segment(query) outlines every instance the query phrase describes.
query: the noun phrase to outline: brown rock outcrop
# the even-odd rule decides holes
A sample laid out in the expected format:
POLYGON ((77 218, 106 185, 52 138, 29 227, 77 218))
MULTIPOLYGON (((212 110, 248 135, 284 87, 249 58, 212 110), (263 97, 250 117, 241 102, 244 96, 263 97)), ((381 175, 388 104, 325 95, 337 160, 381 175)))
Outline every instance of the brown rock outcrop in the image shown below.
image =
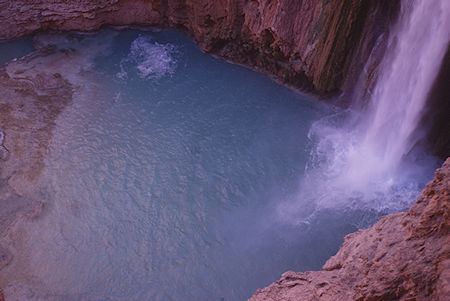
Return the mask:
MULTIPOLYGON (((368 1, 364 0, 272 0, 104 0, 0 0, 0 39, 10 39, 42 30, 96 30, 105 25, 160 25, 185 28, 206 51, 268 73, 293 86, 325 95, 339 91, 350 91, 354 86, 363 67, 367 68, 369 81, 374 78, 387 41, 388 28, 397 15, 399 8, 399 0, 368 1)), ((450 220, 449 215, 450 159, 437 171, 434 181, 427 185, 420 198, 409 211, 384 217, 371 228, 348 235, 339 252, 324 265, 324 271, 297 273, 287 271, 279 281, 255 293, 251 300, 443 300, 450 294, 450 220)), ((27 189, 22 184, 18 189, 15 183, 32 182, 35 177, 33 172, 40 170, 39 166, 22 165, 14 154, 33 151, 32 164, 37 164, 48 141, 55 116, 70 99, 70 88, 57 73, 25 74, 25 79, 19 72, 12 77, 2 70, 0 75, 3 79, 1 89, 10 94, 4 94, 0 109, 3 113, 2 126, 8 134, 4 147, 14 155, 2 167, 2 176, 16 192, 14 197, 26 199, 27 189), (24 136, 32 134, 22 129, 34 125, 17 121, 18 113, 8 105, 11 96, 27 100, 48 115, 40 115, 45 121, 32 119, 42 128, 40 142, 24 136), (22 140, 37 142, 28 149, 12 144, 22 140), (56 101, 44 102, 43 93, 54 99, 64 99, 59 105, 56 101), (12 176, 8 173, 15 169, 19 171, 12 176), (56 92, 65 94, 56 97, 56 92)), ((13 192, 6 190, 0 193, 9 197, 13 192)))
POLYGON ((291 272, 284 273, 281 279, 267 287, 259 290, 250 298, 251 301, 270 300, 447 300, 450 295, 450 158, 448 158, 442 167, 436 171, 434 180, 427 185, 416 202, 409 211, 385 216, 371 228, 347 235, 338 253, 326 262, 321 271, 299 273, 291 272))
POLYGON ((428 96, 426 112, 423 115, 421 122, 421 128, 425 129, 427 133, 425 144, 431 147, 431 153, 444 158, 450 155, 450 134, 450 118, 448 118, 450 105, 450 90, 448 86, 450 75, 450 43, 449 43, 446 54, 444 58, 439 72, 428 96))
POLYGON ((399 8, 399 1, 385 0, 376 1, 350 0, 313 1, 281 0, 272 1, 262 0, 222 0, 218 1, 198 0, 100 0, 96 1, 44 0, 0 0, 0 39, 9 39, 46 29, 65 30, 95 30, 106 24, 115 25, 143 24, 152 25, 163 25, 186 28, 206 51, 210 52, 268 73, 293 86, 323 94, 335 92, 347 86, 352 86, 380 36, 385 33, 381 40, 386 41, 389 24, 394 18, 399 8))
MULTIPOLYGON (((99 0, 95 1, 83 0, 76 1, 64 0, 0 0, 0 39, 10 39, 44 30, 74 30, 87 31, 96 30, 105 25, 158 25, 184 28, 193 36, 202 48, 206 51, 266 73, 291 86, 323 96, 341 94, 338 101, 343 105, 351 104, 353 98, 357 98, 359 104, 364 105, 377 78, 378 68, 386 47, 390 26, 395 21, 400 9, 400 0, 380 0, 376 1, 354 0, 219 0, 99 0), (356 85, 360 93, 351 97, 356 85)), ((446 131, 439 130, 449 126, 447 115, 448 101, 445 84, 448 80, 448 66, 444 63, 439 82, 444 83, 444 88, 435 88, 439 95, 430 101, 430 113, 434 118, 427 117, 424 122, 429 130, 424 143, 431 145, 432 151, 443 158, 449 155, 450 142, 446 131)))
MULTIPOLYGON (((44 160, 56 121, 58 115, 72 99, 72 85, 58 73, 50 70, 43 72, 32 62, 34 57, 44 55, 36 51, 34 55, 0 68, 0 177, 0 234, 4 230, 17 214, 34 206, 34 199, 39 189, 39 176, 44 167, 44 160)), ((0 248, 0 269, 10 261, 11 257, 6 249, 0 248)))

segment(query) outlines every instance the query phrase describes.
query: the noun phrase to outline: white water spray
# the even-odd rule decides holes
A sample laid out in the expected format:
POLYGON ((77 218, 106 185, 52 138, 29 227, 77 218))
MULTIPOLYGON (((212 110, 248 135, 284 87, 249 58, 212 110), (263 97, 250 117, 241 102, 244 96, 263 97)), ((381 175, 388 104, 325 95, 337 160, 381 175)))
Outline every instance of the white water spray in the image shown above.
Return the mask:
POLYGON ((357 163, 361 169, 360 161, 365 161, 374 172, 386 173, 396 168, 402 159, 411 149, 420 137, 414 134, 424 108, 428 93, 434 81, 446 51, 450 35, 450 0, 422 0, 420 1, 403 1, 400 19, 396 27, 391 34, 388 51, 383 63, 381 73, 372 98, 368 113, 368 127, 359 154, 364 157, 357 163))
POLYGON ((139 77, 143 79, 159 79, 165 76, 174 74, 177 66, 177 62, 174 56, 177 54, 177 47, 169 43, 167 44, 161 44, 151 40, 153 38, 146 36, 140 36, 132 42, 129 55, 120 62, 120 67, 121 71, 117 73, 117 77, 124 80, 128 77, 128 73, 133 69, 132 73, 136 72, 139 77))
POLYGON ((426 182, 431 179, 435 165, 435 159, 425 155, 419 160, 404 160, 420 137, 415 132, 425 106, 427 96, 438 72, 450 38, 450 0, 419 0, 417 1, 403 1, 398 23, 392 29, 386 54, 380 67, 380 75, 369 105, 364 113, 347 112, 323 119, 313 124, 309 136, 315 144, 300 189, 295 201, 280 205, 280 212, 284 220, 289 219, 295 223, 308 221, 312 213, 325 208, 342 208, 346 210, 374 210, 383 214, 406 209, 415 200, 426 182), (309 200, 310 208, 306 211, 303 200, 309 200))

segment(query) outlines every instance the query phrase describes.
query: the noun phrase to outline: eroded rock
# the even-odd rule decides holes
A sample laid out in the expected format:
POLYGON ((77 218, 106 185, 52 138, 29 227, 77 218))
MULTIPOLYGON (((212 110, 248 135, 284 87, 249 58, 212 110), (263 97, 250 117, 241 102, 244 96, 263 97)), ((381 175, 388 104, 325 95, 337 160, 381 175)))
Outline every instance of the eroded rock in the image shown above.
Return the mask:
MULTIPOLYGON (((144 24, 183 27, 191 33, 204 50, 268 73, 292 86, 325 94, 338 91, 346 87, 353 87, 362 69, 376 44, 380 46, 376 56, 381 57, 384 52, 384 44, 387 40, 389 24, 394 20, 399 8, 399 1, 385 0, 376 1, 352 0, 313 1, 279 0, 274 1, 260 0, 243 1, 239 0, 222 0, 218 1, 198 0, 170 0, 166 1, 122 0, 80 1, 58 0, 51 1, 41 0, 0 0, 0 39, 8 39, 46 29, 87 31, 99 29, 104 24, 117 25, 144 24)), ((370 70, 375 70, 379 61, 374 59, 370 70)))
POLYGON ((416 202, 409 211, 384 216, 372 227, 347 235, 338 253, 327 261, 321 271, 299 273, 289 272, 283 274, 281 279, 267 287, 259 290, 250 298, 251 301, 270 300, 448 300, 450 293, 450 158, 448 158, 441 168, 436 170, 434 180, 427 185, 416 202))

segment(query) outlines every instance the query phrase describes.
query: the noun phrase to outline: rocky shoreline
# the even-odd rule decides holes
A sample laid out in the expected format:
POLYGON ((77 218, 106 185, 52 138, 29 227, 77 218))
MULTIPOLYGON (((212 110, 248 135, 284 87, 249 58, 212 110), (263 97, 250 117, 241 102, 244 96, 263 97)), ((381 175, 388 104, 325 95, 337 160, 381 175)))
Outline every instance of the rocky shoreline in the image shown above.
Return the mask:
MULTIPOLYGON (((185 28, 193 36, 205 51, 271 74, 285 83, 324 96, 341 92, 348 96, 355 85, 367 60, 372 62, 367 68, 365 76, 368 91, 376 76, 376 71, 386 45, 388 29, 399 10, 399 1, 304 1, 300 3, 293 1, 221 1, 212 4, 207 1, 178 1, 112 0, 90 1, 0 0, 0 39, 10 39, 43 30, 96 30, 105 25, 126 25, 135 24, 160 25, 185 28)), ((409 211, 386 216, 371 228, 348 235, 338 253, 327 261, 323 271, 301 273, 287 272, 276 283, 257 291, 250 300, 443 300, 450 295, 450 219, 449 215, 450 159, 436 172, 435 179, 427 185, 418 200, 409 211)), ((0 171, 0 235, 21 215, 33 216, 44 208, 38 181, 57 116, 71 101, 74 90, 73 84, 56 70, 38 71, 33 56, 0 68, 0 122, 3 138, 0 171)), ((14 255, 0 247, 0 270, 8 265, 14 255)), ((35 55, 47 55, 44 49, 35 55)), ((4 299, 0 290, 0 300, 4 299)))
MULTIPOLYGON (((54 73, 49 70, 44 71, 34 64, 33 57, 28 57, 0 68, 0 88, 2 92, 0 96, 0 122, 4 137, 2 146, 7 152, 7 157, 2 155, 0 169, 0 199, 2 203, 2 209, 0 213, 0 232, 8 225, 16 214, 31 206, 36 195, 39 195, 39 175, 44 167, 44 160, 57 116, 71 100, 72 94, 72 85, 58 73, 54 73)), ((39 56, 39 51, 33 56, 39 56)))
MULTIPOLYGON (((363 0, 325 1, 306 0, 302 1, 284 0, 269 1, 265 0, 223 0, 211 2, 207 0, 176 0, 158 1, 136 0, 101 0, 97 1, 41 0, 0 0, 0 40, 16 38, 45 30, 80 31, 95 31, 106 25, 120 26, 139 25, 164 26, 186 30, 192 36, 203 50, 217 56, 267 74, 279 81, 290 86, 326 99, 331 98, 340 105, 349 107, 357 98, 359 106, 364 106, 367 102, 377 78, 379 66, 387 46, 389 31, 400 13, 400 0, 367 1, 363 0)), ((429 129, 424 142, 433 154, 444 158, 449 155, 450 143, 447 132, 439 129, 450 129, 450 120, 444 112, 448 110, 447 66, 450 61, 450 48, 448 48, 444 64, 437 81, 445 84, 436 85, 427 113, 428 118, 421 123, 429 129)))
POLYGON ((445 301, 450 295, 450 158, 448 158, 440 169, 436 170, 434 179, 427 185, 409 211, 384 216, 372 227, 347 235, 338 253, 327 261, 321 271, 298 273, 290 271, 283 274, 281 279, 263 289, 258 290, 249 300, 253 301, 274 300, 438 300, 445 301))
MULTIPOLYGON (((7 284, 11 282, 12 271, 26 272, 26 263, 19 263, 13 259, 23 250, 20 246, 24 230, 19 227, 25 222, 37 219, 46 212, 48 207, 46 188, 48 183, 44 183, 42 175, 45 169, 45 162, 57 123, 57 119, 66 107, 71 104, 74 97, 91 90, 95 91, 95 80, 89 77, 89 58, 84 54, 73 50, 50 48, 46 45, 39 45, 39 38, 35 38, 37 50, 28 56, 12 61, 0 68, 0 125, 3 135, 2 147, 7 151, 7 156, 0 157, 0 286, 5 290, 4 294, 8 296, 7 284)), ((0 301, 4 298, 3 291, 0 291, 0 301)))
POLYGON ((370 56, 374 56, 368 77, 374 76, 377 65, 384 52, 389 28, 399 11, 399 1, 389 1, 385 0, 373 2, 361 1, 271 1, 260 0, 244 1, 239 0, 210 2, 206 1, 178 0, 160 1, 126 0, 76 1, 60 0, 54 1, 36 0, 32 1, 16 0, 12 1, 2 0, 0 4, 0 39, 10 39, 44 30, 69 30, 90 31, 97 30, 104 25, 129 25, 134 24, 167 26, 186 29, 205 51, 268 73, 290 85, 322 95, 328 95, 353 87, 370 56))
MULTIPOLYGON (((41 72, 33 59, 44 54, 38 51, 34 55, 9 64, 0 68, 0 123, 3 135, 2 146, 6 155, 1 157, 0 166, 0 236, 4 237, 12 223, 21 216, 28 216, 41 211, 44 205, 42 192, 40 190, 39 176, 44 167, 44 160, 58 114, 70 103, 72 96, 72 85, 58 73, 53 73, 49 70, 41 72)), ((14 255, 7 248, 0 245, 0 269, 4 269, 11 262, 14 255)))

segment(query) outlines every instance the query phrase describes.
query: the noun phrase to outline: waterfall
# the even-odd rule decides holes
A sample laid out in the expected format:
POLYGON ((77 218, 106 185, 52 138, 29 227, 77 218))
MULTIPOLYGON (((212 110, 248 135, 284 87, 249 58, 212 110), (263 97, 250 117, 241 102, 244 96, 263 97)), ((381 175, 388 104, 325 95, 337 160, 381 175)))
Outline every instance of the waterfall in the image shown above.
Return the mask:
POLYGON ((445 54, 450 36, 450 0, 426 0, 410 1, 402 1, 401 15, 398 23, 391 33, 388 50, 381 67, 381 72, 372 97, 367 119, 367 128, 361 149, 366 157, 366 162, 372 163, 371 167, 380 172, 395 169, 404 156, 409 152, 419 138, 414 132, 423 112, 428 93, 440 68, 441 62, 445 54))
MULTIPOLYGON (((370 210, 384 214, 406 209, 417 197, 423 187, 432 177, 436 164, 436 159, 424 153, 414 156, 407 156, 420 137, 417 128, 423 113, 429 91, 438 72, 450 39, 450 0, 433 0, 411 1, 403 1, 398 22, 391 31, 386 52, 380 67, 379 76, 368 106, 364 109, 350 110, 335 114, 314 123, 308 135, 314 146, 306 170, 305 176, 301 181, 299 192, 291 203, 283 204, 280 209, 285 219, 287 214, 295 222, 325 208, 342 208, 346 210, 370 210), (299 200, 310 199, 311 207, 305 212, 305 206, 298 207, 299 200)), ((371 223, 370 221, 357 226, 364 227, 371 223)))
POLYGON ((380 74, 367 109, 361 116, 357 126, 359 132, 356 144, 346 148, 345 164, 346 168, 343 172, 342 178, 346 185, 356 185, 361 186, 368 185, 383 178, 387 182, 394 181, 396 170, 421 137, 416 130, 425 106, 428 94, 438 72, 447 48, 450 36, 450 1, 444 0, 428 0, 426 1, 403 1, 399 19, 395 27, 391 31, 386 54, 380 66, 380 74))

